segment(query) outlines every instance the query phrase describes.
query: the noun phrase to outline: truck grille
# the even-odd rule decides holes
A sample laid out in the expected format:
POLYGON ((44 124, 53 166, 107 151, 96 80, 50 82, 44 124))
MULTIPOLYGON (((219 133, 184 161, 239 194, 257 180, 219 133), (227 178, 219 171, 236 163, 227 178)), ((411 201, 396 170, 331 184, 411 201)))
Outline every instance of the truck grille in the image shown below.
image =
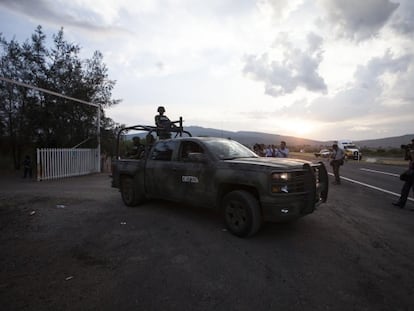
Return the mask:
POLYGON ((325 202, 327 198, 328 190, 328 177, 326 169, 323 163, 319 162, 319 164, 317 165, 313 165, 312 168, 315 175, 316 191, 315 202, 319 202, 320 201, 325 202))
POLYGON ((301 170, 299 171, 291 171, 287 172, 289 178, 285 179, 281 179, 277 180, 272 179, 271 188, 271 192, 274 193, 297 193, 304 192, 305 190, 305 171, 301 170))
POLYGON ((316 202, 326 199, 328 178, 325 166, 322 162, 309 165, 310 164, 305 164, 301 170, 281 172, 272 172, 271 191, 274 194, 297 194, 301 193, 303 194, 307 193, 312 195, 316 202))

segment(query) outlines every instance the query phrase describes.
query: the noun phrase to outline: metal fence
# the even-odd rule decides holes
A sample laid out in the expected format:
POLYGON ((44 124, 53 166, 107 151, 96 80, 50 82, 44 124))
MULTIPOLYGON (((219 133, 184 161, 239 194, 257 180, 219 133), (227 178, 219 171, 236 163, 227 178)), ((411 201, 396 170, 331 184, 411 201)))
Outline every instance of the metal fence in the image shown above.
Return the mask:
POLYGON ((44 149, 37 149, 37 179, 38 181, 42 180, 55 179, 74 176, 85 175, 100 172, 100 159, 98 149, 67 149, 48 148, 44 149))

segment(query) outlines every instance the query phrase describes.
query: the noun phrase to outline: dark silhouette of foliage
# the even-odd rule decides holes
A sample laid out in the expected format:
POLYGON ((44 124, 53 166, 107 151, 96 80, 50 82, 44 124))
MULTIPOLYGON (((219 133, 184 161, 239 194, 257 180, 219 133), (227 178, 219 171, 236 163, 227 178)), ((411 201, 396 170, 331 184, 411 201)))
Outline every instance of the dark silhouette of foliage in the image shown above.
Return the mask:
POLYGON ((35 149, 40 147, 55 148, 71 148, 82 143, 81 147, 95 148, 97 144, 97 128, 99 123, 101 131, 101 151, 111 155, 118 125, 112 120, 106 117, 104 109, 114 105, 121 101, 111 99, 115 81, 109 79, 107 67, 103 62, 103 55, 97 50, 90 59, 82 60, 79 55, 81 50, 79 46, 65 41, 63 29, 53 36, 53 44, 48 46, 41 26, 37 26, 30 39, 21 44, 14 39, 7 41, 0 33, 0 76, 88 102, 101 105, 101 119, 97 120, 97 108, 91 106, 36 90, 0 81, 0 137, 2 146, 7 145, 7 150, 13 158, 15 168, 19 169, 23 154, 28 152, 33 153, 35 149))

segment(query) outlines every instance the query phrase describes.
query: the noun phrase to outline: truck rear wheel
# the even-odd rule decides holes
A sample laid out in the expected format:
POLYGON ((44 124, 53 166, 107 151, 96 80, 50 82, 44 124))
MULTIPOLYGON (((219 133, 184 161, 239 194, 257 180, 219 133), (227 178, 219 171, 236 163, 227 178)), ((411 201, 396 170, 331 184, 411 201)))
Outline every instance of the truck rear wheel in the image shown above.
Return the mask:
POLYGON ((142 201, 142 197, 139 194, 134 183, 134 182, 133 178, 129 177, 122 177, 121 179, 120 188, 122 199, 125 205, 131 207, 136 206, 142 201))
POLYGON ((262 224, 262 217, 259 202, 253 195, 246 191, 239 190, 235 191, 232 191, 223 198, 222 205, 224 215, 225 223, 229 231, 240 237, 248 237, 254 235, 260 228, 262 224))

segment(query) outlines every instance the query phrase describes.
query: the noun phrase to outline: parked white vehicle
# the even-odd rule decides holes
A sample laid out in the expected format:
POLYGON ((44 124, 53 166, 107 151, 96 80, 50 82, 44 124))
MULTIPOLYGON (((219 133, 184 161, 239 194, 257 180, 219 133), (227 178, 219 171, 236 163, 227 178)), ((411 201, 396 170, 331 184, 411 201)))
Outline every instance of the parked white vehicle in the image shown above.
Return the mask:
POLYGON ((332 153, 330 150, 326 149, 321 149, 320 152, 314 153, 314 154, 316 157, 329 158, 332 153))
POLYGON ((347 159, 362 160, 362 154, 359 148, 350 140, 338 140, 338 142, 337 143, 339 148, 344 150, 346 160, 347 159))

